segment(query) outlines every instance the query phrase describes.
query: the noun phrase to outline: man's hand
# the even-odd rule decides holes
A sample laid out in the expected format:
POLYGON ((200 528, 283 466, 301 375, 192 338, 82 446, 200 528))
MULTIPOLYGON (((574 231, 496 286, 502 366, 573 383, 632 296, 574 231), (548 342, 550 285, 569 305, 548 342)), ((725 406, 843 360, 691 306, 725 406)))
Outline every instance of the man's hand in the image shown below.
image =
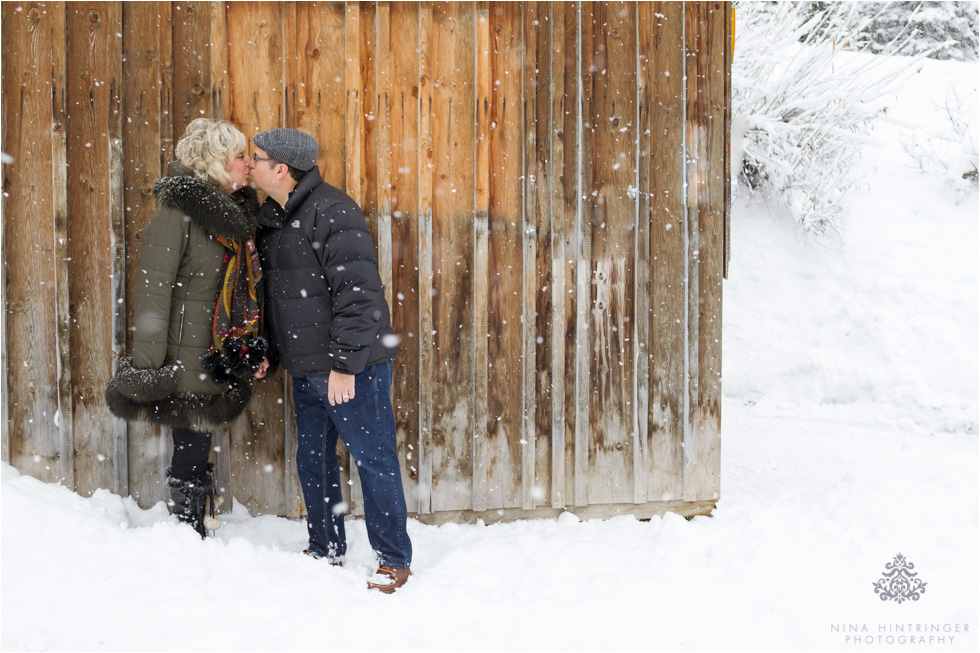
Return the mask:
POLYGON ((260 364, 259 367, 254 374, 255 379, 260 379, 264 378, 270 365, 268 359, 264 359, 260 364))
POLYGON ((328 380, 328 400, 331 406, 347 402, 353 399, 355 394, 355 376, 341 373, 331 370, 328 380))

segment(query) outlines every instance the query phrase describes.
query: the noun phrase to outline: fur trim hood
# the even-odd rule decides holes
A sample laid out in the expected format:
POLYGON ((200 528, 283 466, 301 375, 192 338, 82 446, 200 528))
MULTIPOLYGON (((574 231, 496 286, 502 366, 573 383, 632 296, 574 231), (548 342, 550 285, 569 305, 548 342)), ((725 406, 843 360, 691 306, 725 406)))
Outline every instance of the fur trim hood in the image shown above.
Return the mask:
POLYGON ((171 164, 168 171, 172 175, 157 180, 154 185, 158 208, 170 208, 180 210, 210 235, 236 241, 240 243, 252 237, 258 225, 254 216, 259 206, 256 191, 250 187, 243 188, 230 195, 223 192, 212 184, 201 181, 191 175, 184 166, 171 164))
POLYGON ((207 394, 187 392, 177 392, 177 378, 182 367, 170 359, 159 369, 136 369, 130 357, 123 357, 117 360, 116 371, 105 392, 105 402, 114 416, 130 421, 136 421, 174 427, 182 427, 204 432, 210 431, 233 420, 241 414, 251 398, 251 386, 247 379, 230 379, 225 385, 225 390, 219 394, 207 394))

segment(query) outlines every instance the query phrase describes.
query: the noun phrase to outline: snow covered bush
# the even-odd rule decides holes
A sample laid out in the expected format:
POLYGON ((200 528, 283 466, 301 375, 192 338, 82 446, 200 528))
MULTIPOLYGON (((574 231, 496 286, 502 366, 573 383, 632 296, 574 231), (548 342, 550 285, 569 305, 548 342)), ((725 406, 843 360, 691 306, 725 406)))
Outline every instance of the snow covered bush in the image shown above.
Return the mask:
MULTIPOLYGON (((828 3, 815 11, 811 3, 736 2, 735 54, 732 71, 732 145, 733 177, 739 185, 761 193, 796 220, 807 237, 838 239, 840 220, 845 211, 843 198, 856 181, 849 173, 863 143, 867 141, 872 119, 884 109, 887 97, 914 71, 921 56, 909 59, 906 66, 887 65, 890 58, 873 55, 857 39, 872 19, 860 16, 859 3, 828 3), (856 51, 843 51, 843 43, 851 44, 856 51)), ((896 53, 908 43, 909 35, 901 32, 878 50, 884 54, 896 53)))
POLYGON ((967 89, 950 86, 944 99, 939 99, 940 112, 946 119, 940 128, 929 130, 918 130, 905 139, 902 144, 906 152, 910 154, 923 171, 944 176, 958 201, 978 185, 978 139, 980 135, 980 104, 978 100, 978 88, 975 84, 967 89))
MULTIPOLYGON (((855 9, 862 18, 869 19, 865 26, 857 35, 854 44, 844 44, 844 48, 861 47, 875 53, 888 50, 890 43, 903 34, 908 34, 909 38, 896 54, 913 55, 926 52, 930 58, 944 60, 977 61, 980 44, 978 3, 974 1, 918 2, 901 1, 897 2, 859 2, 855 9)), ((805 11, 813 13, 825 8, 828 2, 808 2, 805 11)))

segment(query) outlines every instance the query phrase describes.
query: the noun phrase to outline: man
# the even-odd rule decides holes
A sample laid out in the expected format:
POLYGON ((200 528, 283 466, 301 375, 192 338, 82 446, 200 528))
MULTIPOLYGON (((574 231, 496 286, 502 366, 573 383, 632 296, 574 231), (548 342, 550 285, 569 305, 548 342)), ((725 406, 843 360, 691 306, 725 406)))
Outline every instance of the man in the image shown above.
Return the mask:
POLYGON ((254 136, 253 184, 269 195, 257 214, 260 227, 257 242, 266 288, 266 324, 272 347, 278 352, 281 364, 292 376, 298 435, 297 466, 307 508, 309 547, 304 553, 341 566, 346 550, 344 513, 336 448, 338 437, 343 439, 357 465, 363 492, 365 518, 369 540, 379 559, 379 569, 367 586, 389 594, 408 581, 412 549, 406 528, 407 514, 397 455, 394 416, 390 400, 394 347, 389 315, 370 234, 358 205, 347 194, 323 181, 315 163, 319 146, 313 137, 293 129, 273 129, 254 136))

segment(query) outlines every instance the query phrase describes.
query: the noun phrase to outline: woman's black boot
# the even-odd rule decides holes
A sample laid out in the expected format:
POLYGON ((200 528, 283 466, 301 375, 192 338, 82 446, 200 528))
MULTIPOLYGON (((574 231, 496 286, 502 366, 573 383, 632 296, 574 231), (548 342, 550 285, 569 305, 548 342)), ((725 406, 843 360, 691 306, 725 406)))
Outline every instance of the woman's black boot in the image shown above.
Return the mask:
POLYGON ((172 512, 180 521, 188 524, 205 539, 209 530, 215 530, 220 527, 220 523, 215 514, 215 484, 212 464, 208 463, 207 468, 195 477, 190 479, 182 479, 174 477, 171 472, 172 468, 167 468, 167 485, 170 489, 172 512))

